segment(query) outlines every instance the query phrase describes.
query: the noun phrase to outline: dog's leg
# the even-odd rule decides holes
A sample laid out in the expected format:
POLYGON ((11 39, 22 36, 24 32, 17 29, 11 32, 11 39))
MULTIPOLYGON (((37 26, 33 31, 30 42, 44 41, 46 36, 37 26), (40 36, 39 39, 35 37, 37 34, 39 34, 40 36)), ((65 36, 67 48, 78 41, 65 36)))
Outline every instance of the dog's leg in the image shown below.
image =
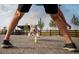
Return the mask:
POLYGON ((34 41, 36 44, 37 42, 37 36, 35 36, 34 41))
POLYGON ((32 36, 31 35, 31 33, 28 33, 28 37, 32 36))

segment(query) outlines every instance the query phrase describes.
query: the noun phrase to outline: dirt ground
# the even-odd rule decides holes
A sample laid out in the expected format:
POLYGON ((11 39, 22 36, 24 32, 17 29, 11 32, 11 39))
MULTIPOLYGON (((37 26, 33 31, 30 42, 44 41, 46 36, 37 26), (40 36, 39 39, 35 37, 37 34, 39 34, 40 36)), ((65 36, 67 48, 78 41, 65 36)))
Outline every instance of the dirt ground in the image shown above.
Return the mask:
MULTIPOLYGON (((70 52, 66 50, 63 49, 64 43, 65 45, 63 38, 64 37, 58 36, 40 36, 42 37, 38 38, 38 42, 36 43, 34 43, 34 41, 33 37, 28 37, 25 35, 11 35, 11 41, 12 43, 15 47, 14 48, 4 49, 0 47, 0 54, 78 54, 79 52, 79 51, 76 51, 77 52, 70 52)), ((79 50, 79 38, 72 37, 72 39, 76 44, 78 48, 78 50, 79 50)), ((2 41, 4 37, 4 35, 0 35, 0 46, 2 42, 2 41)))

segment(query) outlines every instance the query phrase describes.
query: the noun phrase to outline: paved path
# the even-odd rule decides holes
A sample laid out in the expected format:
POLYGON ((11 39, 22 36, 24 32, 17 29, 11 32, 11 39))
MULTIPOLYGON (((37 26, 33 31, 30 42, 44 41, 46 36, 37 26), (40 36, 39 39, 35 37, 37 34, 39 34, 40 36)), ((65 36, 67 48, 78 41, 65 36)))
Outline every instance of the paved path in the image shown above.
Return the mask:
MULTIPOLYGON (((33 37, 28 38, 27 36, 23 35, 12 35, 11 37, 11 41, 13 44, 13 45, 17 46, 14 48, 4 49, 0 47, 0 54, 74 54, 72 53, 77 54, 79 53, 79 52, 70 52, 62 49, 64 44, 63 38, 59 36, 55 36, 49 37, 51 36, 43 36, 45 37, 41 36, 38 40, 38 43, 36 44, 35 45, 33 37)), ((79 50, 79 38, 76 38, 72 37, 73 40, 76 44, 79 50)), ((2 42, 3 37, 4 39, 4 35, 0 35, 0 45, 2 42)))

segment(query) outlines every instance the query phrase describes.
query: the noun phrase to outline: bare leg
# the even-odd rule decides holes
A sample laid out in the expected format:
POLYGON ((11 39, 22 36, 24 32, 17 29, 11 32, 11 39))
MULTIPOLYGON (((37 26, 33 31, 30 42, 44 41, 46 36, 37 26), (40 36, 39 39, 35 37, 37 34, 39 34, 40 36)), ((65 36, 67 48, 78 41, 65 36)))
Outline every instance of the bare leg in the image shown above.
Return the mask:
POLYGON ((62 33, 64 37, 65 42, 68 43, 72 43, 72 41, 69 33, 67 29, 66 25, 63 20, 62 17, 60 17, 59 13, 55 14, 50 14, 52 19, 55 21, 60 31, 62 31, 62 33))
POLYGON ((9 40, 11 32, 12 32, 18 23, 18 22, 24 14, 25 13, 22 13, 18 11, 16 11, 16 12, 13 19, 12 20, 9 26, 6 34, 4 40, 9 40))
POLYGON ((66 25, 67 26, 68 26, 70 30, 71 28, 71 26, 67 23, 63 14, 59 8, 59 14, 63 21, 66 25))

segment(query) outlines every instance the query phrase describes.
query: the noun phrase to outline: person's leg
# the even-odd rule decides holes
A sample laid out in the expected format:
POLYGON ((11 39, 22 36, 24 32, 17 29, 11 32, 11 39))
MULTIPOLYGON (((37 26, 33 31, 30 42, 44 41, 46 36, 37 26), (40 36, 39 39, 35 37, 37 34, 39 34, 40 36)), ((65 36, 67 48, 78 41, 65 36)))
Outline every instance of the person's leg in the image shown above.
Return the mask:
POLYGON ((58 27, 60 31, 62 31, 63 36, 64 35, 65 42, 68 43, 72 43, 72 41, 69 33, 67 29, 66 25, 62 19, 59 15, 59 13, 57 14, 50 14, 51 18, 54 20, 58 27))
POLYGON ((18 23, 18 22, 24 14, 25 13, 22 13, 18 11, 17 10, 9 26, 6 34, 3 42, 1 46, 1 47, 6 48, 12 48, 14 46, 9 42, 10 40, 10 35, 11 33, 14 29, 18 23))
POLYGON ((70 30, 71 28, 71 26, 67 23, 63 14, 59 8, 59 14, 63 21, 66 25, 67 26, 68 26, 70 30))
POLYGON ((6 34, 4 40, 9 40, 11 32, 12 32, 18 23, 18 22, 26 12, 28 12, 31 6, 31 4, 20 4, 18 7, 18 8, 11 22, 9 26, 6 34))
POLYGON ((62 30, 63 37, 64 35, 64 40, 66 44, 69 49, 74 50, 76 47, 74 43, 73 45, 73 40, 72 42, 71 37, 67 29, 66 25, 63 20, 58 11, 58 5, 54 4, 49 4, 51 5, 44 5, 46 12, 46 13, 50 14, 50 15, 52 19, 53 20, 54 20, 58 27, 61 32, 62 30), (69 44, 70 46, 68 46, 69 44), (73 46, 71 46, 71 45, 72 45, 73 46))
POLYGON ((14 29, 18 23, 18 22, 22 17, 25 13, 26 12, 28 12, 30 7, 32 6, 28 4, 29 5, 25 4, 20 4, 18 7, 18 8, 11 22, 9 26, 6 34, 3 42, 1 46, 4 48, 9 48, 13 47, 11 43, 9 42, 10 40, 10 35, 11 33, 14 29))
POLYGON ((12 20, 13 21, 11 21, 6 34, 4 40, 10 40, 10 35, 11 33, 14 29, 18 23, 18 22, 24 14, 25 13, 22 13, 17 10, 12 20))
POLYGON ((66 49, 70 51, 75 51, 76 50, 76 46, 71 39, 71 37, 67 29, 66 24, 60 19, 62 19, 59 15, 59 13, 57 14, 52 15, 54 14, 50 14, 51 18, 55 21, 59 29, 63 35, 64 36, 64 40, 66 44, 65 43, 64 49, 66 49))

